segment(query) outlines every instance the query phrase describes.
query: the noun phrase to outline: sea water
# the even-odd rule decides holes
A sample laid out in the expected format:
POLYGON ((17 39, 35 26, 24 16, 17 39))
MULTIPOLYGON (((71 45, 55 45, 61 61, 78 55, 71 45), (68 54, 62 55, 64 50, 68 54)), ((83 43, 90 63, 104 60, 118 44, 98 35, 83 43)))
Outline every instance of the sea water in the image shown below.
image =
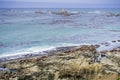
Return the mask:
MULTIPOLYGON (((119 40, 120 38, 120 9, 63 9, 66 10, 68 15, 56 14, 62 11, 60 10, 62 9, 32 9, 28 8, 30 9, 0 9, 0 55, 1 57, 5 56, 21 54, 27 54, 31 53, 35 54, 46 50, 55 49, 55 47, 68 46, 80 45, 85 44, 101 44, 99 43, 115 40, 119 40)), ((103 45, 100 49, 100 50, 105 49, 103 45)), ((115 44, 119 46, 119 42, 115 44)), ((112 46, 109 48, 113 48, 116 46, 112 46)))

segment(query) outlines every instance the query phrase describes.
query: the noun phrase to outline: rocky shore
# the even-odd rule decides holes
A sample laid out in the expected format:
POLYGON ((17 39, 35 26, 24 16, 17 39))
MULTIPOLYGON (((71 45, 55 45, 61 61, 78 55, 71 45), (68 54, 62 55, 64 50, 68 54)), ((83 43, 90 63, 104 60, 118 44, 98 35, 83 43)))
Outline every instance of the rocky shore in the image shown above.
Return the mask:
POLYGON ((117 48, 109 51, 105 50, 100 52, 97 52, 96 48, 100 46, 96 45, 83 45, 81 46, 75 46, 65 49, 66 47, 58 49, 57 51, 52 51, 47 53, 50 55, 38 56, 32 57, 24 59, 20 59, 3 62, 0 62, 0 80, 119 80, 120 78, 120 48, 117 48))

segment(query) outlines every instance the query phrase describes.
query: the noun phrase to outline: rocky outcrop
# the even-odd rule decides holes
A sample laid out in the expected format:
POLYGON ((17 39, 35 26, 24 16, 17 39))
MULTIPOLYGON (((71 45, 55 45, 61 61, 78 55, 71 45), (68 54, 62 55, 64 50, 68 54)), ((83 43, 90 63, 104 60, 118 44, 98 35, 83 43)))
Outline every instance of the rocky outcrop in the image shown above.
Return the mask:
POLYGON ((101 64, 105 65, 103 66, 108 66, 106 68, 107 70, 111 70, 112 72, 120 74, 120 48, 116 48, 116 49, 109 51, 104 51, 103 55, 104 53, 106 56, 107 57, 101 60, 101 64))
POLYGON ((106 16, 109 17, 116 17, 120 16, 120 13, 110 13, 106 16))
POLYGON ((45 14, 43 12, 39 11, 35 11, 36 14, 45 14))
POLYGON ((66 10, 62 9, 60 12, 56 13, 54 12, 53 14, 61 15, 68 16, 74 15, 74 14, 69 12, 66 10))
POLYGON ((103 53, 100 53, 106 55, 106 58, 102 58, 100 62, 95 62, 95 59, 99 56, 97 50, 96 52, 96 47, 98 46, 90 45, 82 45, 84 46, 79 46, 69 47, 69 49, 67 49, 59 48, 59 51, 54 51, 47 54, 52 54, 50 55, 49 55, 33 57, 25 59, 9 61, 0 63, 0 67, 3 69, 8 69, 6 70, 0 70, 0 79, 3 80, 115 80, 119 78, 120 76, 119 74, 120 70, 120 56, 116 56, 120 54, 120 48, 115 49, 112 51, 107 51, 103 53), (118 54, 115 54, 116 53, 118 54))

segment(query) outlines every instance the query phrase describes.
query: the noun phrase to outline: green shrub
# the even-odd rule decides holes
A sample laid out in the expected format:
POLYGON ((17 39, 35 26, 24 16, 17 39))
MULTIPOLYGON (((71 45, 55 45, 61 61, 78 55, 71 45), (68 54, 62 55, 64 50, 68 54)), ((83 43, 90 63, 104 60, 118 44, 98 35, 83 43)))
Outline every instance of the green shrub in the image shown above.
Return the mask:
POLYGON ((120 78, 116 79, 119 80, 120 80, 120 78))

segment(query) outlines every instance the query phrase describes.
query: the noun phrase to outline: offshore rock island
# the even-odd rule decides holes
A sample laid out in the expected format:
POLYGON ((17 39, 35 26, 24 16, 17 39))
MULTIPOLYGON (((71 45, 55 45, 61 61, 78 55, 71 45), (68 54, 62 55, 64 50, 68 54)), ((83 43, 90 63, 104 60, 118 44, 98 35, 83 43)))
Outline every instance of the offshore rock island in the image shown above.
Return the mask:
POLYGON ((74 46, 68 49, 65 49, 65 47, 60 50, 56 51, 53 51, 49 52, 49 55, 40 56, 32 57, 24 59, 20 59, 8 61, 1 62, 0 65, 0 80, 119 80, 120 76, 120 48, 116 48, 112 50, 108 51, 109 50, 99 52, 98 53, 96 49, 100 46, 96 45, 84 45, 80 46, 74 46), (99 57, 99 54, 101 54, 101 57, 99 57))

